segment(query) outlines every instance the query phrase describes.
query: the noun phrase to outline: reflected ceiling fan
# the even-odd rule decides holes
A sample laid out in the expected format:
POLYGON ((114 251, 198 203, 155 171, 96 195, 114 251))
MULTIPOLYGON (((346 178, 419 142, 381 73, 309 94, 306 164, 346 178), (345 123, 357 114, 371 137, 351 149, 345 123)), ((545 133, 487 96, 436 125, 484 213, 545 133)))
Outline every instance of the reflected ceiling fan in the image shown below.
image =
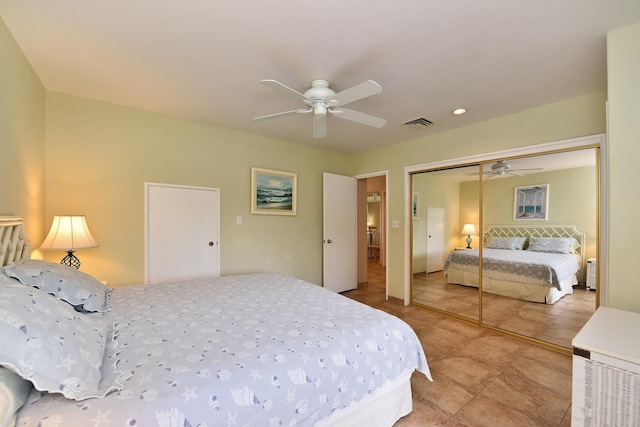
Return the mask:
MULTIPOLYGON (((505 160, 500 160, 495 163, 491 166, 491 170, 484 171, 483 173, 484 175, 497 176, 511 175, 525 177, 525 175, 519 172, 542 170, 544 168, 529 168, 511 169, 511 165, 505 160)), ((477 175, 480 173, 474 172, 470 173, 465 174, 467 175, 477 175)))
POLYGON ((303 102, 308 107, 257 117, 253 120, 264 120, 288 115, 313 113, 313 138, 321 138, 327 135, 327 113, 339 118, 344 119, 379 128, 385 125, 387 120, 353 110, 342 108, 342 106, 379 93, 383 90, 380 85, 373 81, 369 80, 337 93, 330 88, 328 80, 320 79, 311 80, 311 86, 304 94, 274 80, 262 80, 261 83, 279 92, 303 102))

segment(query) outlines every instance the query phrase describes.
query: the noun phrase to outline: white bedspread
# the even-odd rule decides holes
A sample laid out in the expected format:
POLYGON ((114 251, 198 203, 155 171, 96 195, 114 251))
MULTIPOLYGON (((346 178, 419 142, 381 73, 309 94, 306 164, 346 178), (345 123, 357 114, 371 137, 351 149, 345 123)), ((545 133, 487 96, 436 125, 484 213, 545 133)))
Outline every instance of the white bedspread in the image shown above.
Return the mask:
POLYGON ((91 399, 80 402, 65 399, 62 395, 32 393, 30 400, 19 413, 18 426, 212 426, 273 426, 286 425, 309 426, 371 393, 389 381, 417 369, 431 379, 423 349, 413 330, 400 319, 306 282, 279 274, 269 273, 114 289, 111 296, 112 312, 92 315, 117 323, 117 351, 111 348, 108 358, 118 359, 117 370, 123 371, 120 380, 124 388, 101 399, 91 399))

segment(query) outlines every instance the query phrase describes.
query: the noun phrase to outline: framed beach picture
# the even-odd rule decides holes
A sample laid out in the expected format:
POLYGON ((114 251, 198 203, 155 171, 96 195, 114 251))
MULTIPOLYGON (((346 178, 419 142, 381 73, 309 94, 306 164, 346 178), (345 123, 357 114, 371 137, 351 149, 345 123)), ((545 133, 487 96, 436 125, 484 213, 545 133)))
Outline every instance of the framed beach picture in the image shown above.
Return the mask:
POLYGON ((291 215, 295 216, 297 213, 297 174, 294 173, 251 167, 251 214, 280 215, 291 215))
POLYGON ((549 183, 540 185, 526 186, 515 187, 514 202, 514 220, 548 220, 549 183))
POLYGON ((419 217, 419 205, 418 207, 419 199, 419 195, 418 191, 413 193, 412 206, 412 215, 414 220, 417 220, 419 217))

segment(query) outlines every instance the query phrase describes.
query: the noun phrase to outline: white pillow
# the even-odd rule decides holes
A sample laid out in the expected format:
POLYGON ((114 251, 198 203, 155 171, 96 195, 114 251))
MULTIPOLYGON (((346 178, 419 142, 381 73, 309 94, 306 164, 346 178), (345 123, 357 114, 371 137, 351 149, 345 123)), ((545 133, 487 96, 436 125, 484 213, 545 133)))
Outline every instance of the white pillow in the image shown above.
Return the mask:
POLYGON ((538 252, 569 254, 575 253, 575 251, 579 246, 578 241, 574 238, 561 238, 539 237, 531 237, 529 240, 529 245, 527 250, 538 252))
POLYGON ((78 309, 91 312, 104 312, 108 311, 107 287, 91 276, 72 267, 65 265, 42 260, 29 259, 16 262, 4 268, 5 274, 18 280, 24 284, 36 287, 69 303, 78 309))
POLYGON ((67 398, 81 400, 92 397, 102 397, 112 390, 119 388, 117 382, 102 382, 101 370, 106 346, 112 339, 110 329, 102 319, 75 311, 72 306, 41 290, 17 283, 3 283, 0 292, 0 366, 4 366, 32 383, 37 390, 63 394, 67 398))
POLYGON ((15 427, 16 415, 17 411, 24 404, 31 389, 32 385, 29 381, 25 380, 13 372, 0 366, 0 427, 15 427))
POLYGON ((486 248, 495 249, 520 250, 523 249, 526 242, 526 237, 492 237, 486 247, 486 248))

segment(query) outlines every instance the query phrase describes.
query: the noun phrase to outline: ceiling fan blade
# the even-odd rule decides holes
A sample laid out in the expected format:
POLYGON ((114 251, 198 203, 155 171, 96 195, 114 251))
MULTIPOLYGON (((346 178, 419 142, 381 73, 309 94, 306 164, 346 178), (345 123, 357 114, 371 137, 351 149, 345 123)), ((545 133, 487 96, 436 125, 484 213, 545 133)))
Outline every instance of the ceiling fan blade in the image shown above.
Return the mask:
POLYGON ((510 172, 517 171, 528 171, 543 170, 543 168, 519 168, 517 169, 509 169, 510 172))
POLYGON ((261 116, 253 118, 253 120, 258 120, 256 121, 274 118, 282 116, 297 114, 309 113, 309 112, 313 111, 313 107, 309 109, 299 109, 288 111, 277 113, 261 116))
POLYGON ((329 105, 334 106, 341 106, 382 92, 381 86, 372 80, 368 80, 364 82, 335 94, 329 101, 329 105))
POLYGON ((357 111, 342 108, 335 110, 328 110, 336 117, 360 123, 366 125, 378 128, 382 127, 386 124, 387 120, 357 111))
POLYGON ((269 79, 261 80, 260 83, 275 90, 288 96, 300 100, 304 102, 307 101, 311 102, 311 100, 303 94, 279 82, 269 79))
POLYGON ((318 115, 313 117, 313 138, 321 138, 326 136, 327 130, 327 119, 326 115, 318 115))

